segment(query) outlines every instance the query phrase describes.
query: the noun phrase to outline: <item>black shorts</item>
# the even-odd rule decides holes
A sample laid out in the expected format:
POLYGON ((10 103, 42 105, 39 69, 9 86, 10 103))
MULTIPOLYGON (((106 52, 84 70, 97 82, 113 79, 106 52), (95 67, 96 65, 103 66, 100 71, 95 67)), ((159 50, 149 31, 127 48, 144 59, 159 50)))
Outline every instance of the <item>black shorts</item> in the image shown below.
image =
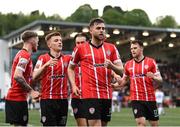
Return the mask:
POLYGON ((23 101, 19 102, 20 101, 14 101, 6 100, 5 105, 6 122, 7 123, 8 123, 16 125, 26 126, 28 123, 28 108, 27 101, 23 101))
POLYGON ((68 105, 68 100, 66 99, 43 99, 40 101, 41 113, 41 122, 43 125, 44 126, 65 126, 67 121, 68 105))
POLYGON ((72 108, 73 110, 74 116, 76 119, 79 118, 86 118, 85 112, 85 108, 83 104, 83 100, 82 99, 78 99, 72 98, 71 103, 72 108))
POLYGON ((85 108, 85 112, 86 118, 90 120, 95 119, 99 119, 103 121, 107 122, 111 120, 111 99, 83 99, 83 104, 85 108))
POLYGON ((131 104, 132 104, 132 108, 134 115, 135 118, 144 117, 147 119, 145 120, 150 120, 155 121, 159 120, 159 118, 156 102, 154 101, 132 101, 131 104))

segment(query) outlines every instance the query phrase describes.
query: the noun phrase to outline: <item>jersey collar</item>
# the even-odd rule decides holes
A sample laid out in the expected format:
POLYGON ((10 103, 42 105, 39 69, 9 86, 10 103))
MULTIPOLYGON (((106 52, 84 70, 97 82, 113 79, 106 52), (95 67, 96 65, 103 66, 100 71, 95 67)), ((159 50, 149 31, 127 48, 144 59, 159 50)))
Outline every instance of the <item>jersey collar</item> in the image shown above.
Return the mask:
POLYGON ((93 45, 91 41, 89 41, 89 44, 95 48, 100 48, 103 44, 103 43, 98 46, 93 45))
POLYGON ((135 59, 133 60, 137 63, 141 63, 145 58, 145 55, 141 61, 136 61, 135 59))
MULTIPOLYGON (((50 57, 55 58, 49 51, 48 53, 50 57)), ((55 59, 60 59, 61 56, 63 56, 62 52, 59 57, 55 59)))

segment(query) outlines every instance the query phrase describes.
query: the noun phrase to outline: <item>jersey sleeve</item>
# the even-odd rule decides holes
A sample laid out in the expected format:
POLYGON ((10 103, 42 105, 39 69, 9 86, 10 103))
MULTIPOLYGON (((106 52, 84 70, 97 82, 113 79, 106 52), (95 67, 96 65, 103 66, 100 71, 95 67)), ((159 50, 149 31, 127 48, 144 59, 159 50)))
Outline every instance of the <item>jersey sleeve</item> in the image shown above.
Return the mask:
POLYGON ((16 68, 24 72, 25 72, 27 66, 30 60, 30 56, 26 54, 21 54, 19 57, 19 58, 16 68))
POLYGON ((36 63, 34 70, 35 71, 43 66, 45 62, 45 60, 43 56, 39 56, 39 57, 36 63))
POLYGON ((123 78, 124 76, 128 77, 130 75, 128 69, 128 65, 129 64, 125 63, 124 67, 124 71, 123 78))
POLYGON ((80 45, 79 47, 75 47, 72 53, 71 60, 70 59, 70 64, 75 65, 79 63, 80 57, 80 47, 79 49, 80 45))
POLYGON ((160 74, 160 72, 158 68, 158 65, 154 59, 152 61, 152 71, 156 76, 156 74, 160 74))
POLYGON ((120 60, 120 55, 116 47, 113 45, 113 50, 112 54, 113 52, 112 56, 112 60, 114 64, 118 63, 122 63, 121 58, 120 60))

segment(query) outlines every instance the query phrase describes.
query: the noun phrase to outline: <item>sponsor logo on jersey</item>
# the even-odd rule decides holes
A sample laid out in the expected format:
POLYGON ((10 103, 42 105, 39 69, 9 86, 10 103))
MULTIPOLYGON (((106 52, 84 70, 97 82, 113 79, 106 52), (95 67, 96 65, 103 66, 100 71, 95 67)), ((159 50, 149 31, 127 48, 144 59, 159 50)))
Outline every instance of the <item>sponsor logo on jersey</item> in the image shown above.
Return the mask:
POLYGON ((94 67, 104 67, 104 63, 100 63, 98 64, 94 64, 94 67))
POLYGON ((146 70, 147 69, 150 67, 147 65, 144 66, 146 70))
POLYGON ((110 56, 111 52, 112 51, 108 50, 106 52, 107 56, 110 56))

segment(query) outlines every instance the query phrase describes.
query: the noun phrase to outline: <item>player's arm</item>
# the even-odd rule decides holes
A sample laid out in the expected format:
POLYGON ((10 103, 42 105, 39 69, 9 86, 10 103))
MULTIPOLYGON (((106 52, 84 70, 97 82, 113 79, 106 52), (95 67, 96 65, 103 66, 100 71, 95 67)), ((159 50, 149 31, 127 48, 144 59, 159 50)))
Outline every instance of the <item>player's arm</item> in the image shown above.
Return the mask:
POLYGON ((129 81, 129 77, 125 75, 121 78, 116 79, 120 88, 125 86, 128 82, 129 81))
POLYGON ((34 70, 33 75, 33 81, 39 80, 44 71, 48 68, 46 67, 53 66, 56 64, 57 64, 58 60, 59 59, 51 59, 43 65, 41 66, 38 65, 38 61, 37 63, 34 70))
POLYGON ((152 64, 152 68, 151 71, 147 72, 146 76, 153 79, 156 83, 158 83, 159 86, 163 81, 159 70, 158 67, 157 63, 153 60, 152 64))
POLYGON ((118 62, 114 63, 113 63, 108 59, 106 59, 104 64, 105 66, 106 67, 113 70, 116 74, 121 75, 123 74, 123 65, 120 59, 118 62))
POLYGON ((23 71, 17 68, 16 69, 14 75, 14 79, 15 79, 17 83, 18 81, 19 86, 20 84, 22 88, 28 92, 30 92, 32 89, 28 83, 26 81, 23 75, 23 71))
POLYGON ((77 66, 70 63, 68 67, 68 71, 67 69, 68 73, 68 78, 70 83, 72 87, 72 91, 75 95, 79 96, 80 95, 80 91, 76 85, 75 80, 75 67, 77 66))
POLYGON ((152 72, 147 72, 146 76, 151 78, 159 84, 161 84, 163 82, 160 72, 159 72, 155 74, 152 72))
POLYGON ((14 79, 22 88, 23 89, 31 94, 32 98, 37 98, 39 97, 39 93, 38 91, 34 91, 31 86, 27 83, 23 75, 23 71, 24 72, 26 67, 28 63, 28 60, 23 58, 22 57, 19 61, 19 63, 18 63, 14 73, 14 79))
POLYGON ((125 78, 125 79, 123 79, 120 75, 117 75, 115 72, 112 72, 112 78, 113 78, 113 82, 111 83, 113 90, 119 91, 118 90, 122 90, 124 87, 126 85, 129 79, 128 78, 127 79, 125 78), (122 80, 126 80, 126 82, 122 80), (123 82, 122 82, 123 81, 123 82), (122 84, 121 84, 122 83, 122 84))

